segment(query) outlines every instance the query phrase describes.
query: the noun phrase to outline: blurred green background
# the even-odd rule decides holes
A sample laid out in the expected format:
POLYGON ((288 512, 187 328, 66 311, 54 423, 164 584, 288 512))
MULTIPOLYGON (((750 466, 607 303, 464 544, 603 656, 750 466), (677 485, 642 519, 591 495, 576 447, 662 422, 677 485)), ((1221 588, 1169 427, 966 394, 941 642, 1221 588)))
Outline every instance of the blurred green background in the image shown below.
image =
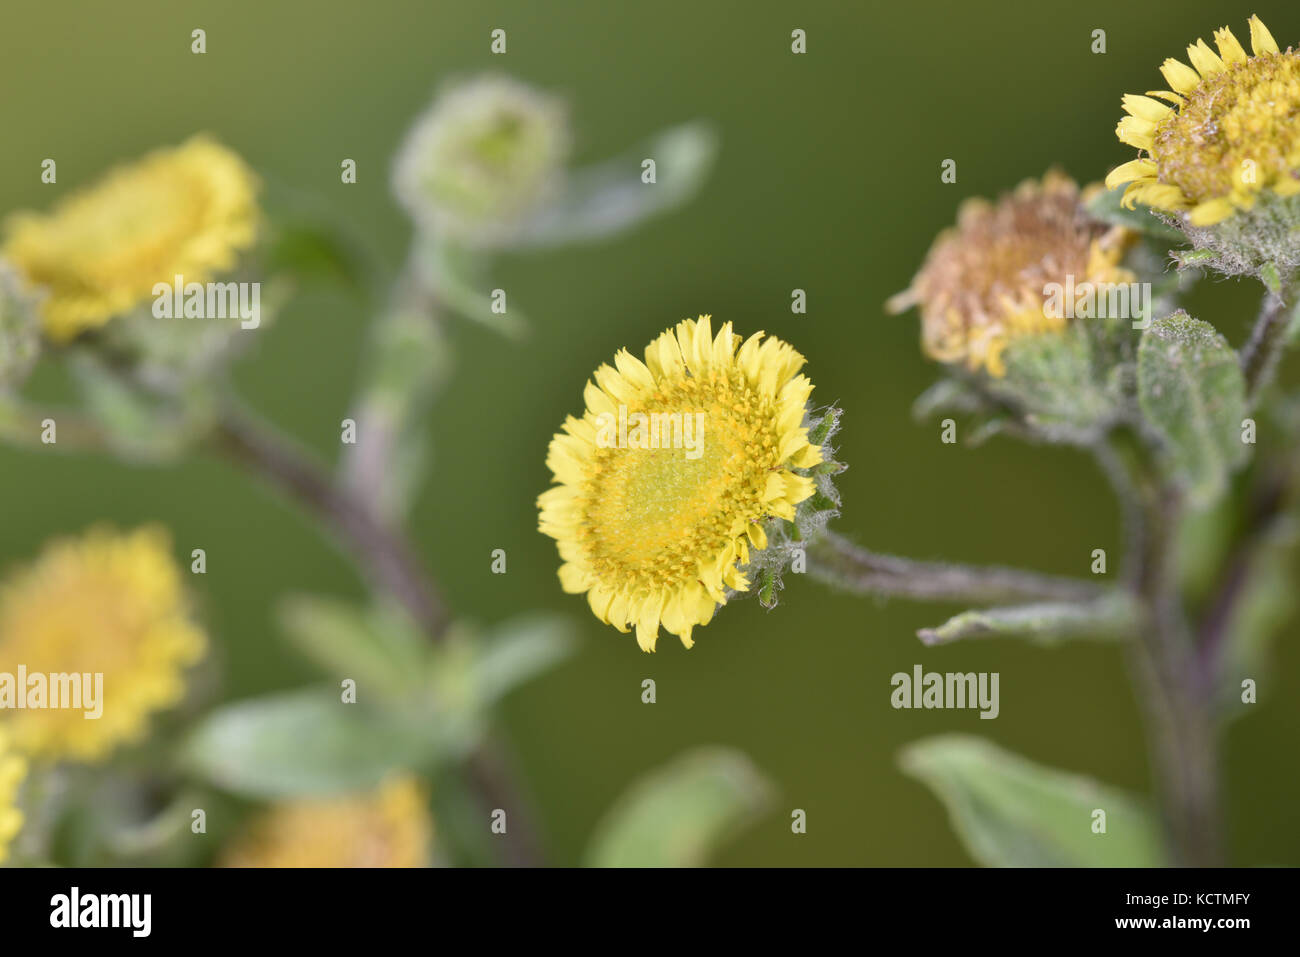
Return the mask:
MULTIPOLYGON (((918 353, 916 317, 886 318, 881 303, 904 286, 963 196, 994 194, 1057 163, 1078 179, 1096 179, 1132 153, 1113 138, 1121 94, 1161 87, 1158 63, 1225 23, 1244 38, 1246 16, 1258 11, 1282 43, 1300 38, 1300 12, 1293 3, 1179 3, 1177 13, 1127 0, 1084 4, 681 2, 239 2, 7 3, 0 33, 0 211, 47 205, 116 162, 206 129, 240 152, 269 179, 314 195, 397 265, 410 235, 386 188, 390 156, 441 80, 493 68, 564 95, 571 103, 578 161, 604 159, 662 127, 698 116, 717 124, 723 148, 712 178, 696 202, 610 243, 505 258, 493 282, 536 321, 531 341, 513 344, 467 322, 451 326, 458 363, 429 428, 436 461, 413 521, 422 553, 461 617, 491 623, 535 607, 570 613, 583 639, 575 657, 509 699, 504 730, 537 806, 553 859, 573 864, 600 815, 632 779, 697 743, 729 744, 747 752, 780 789, 776 809, 717 858, 727 865, 967 865, 938 802, 893 763, 901 744, 942 730, 981 733, 1030 758, 1139 790, 1148 787, 1139 719, 1118 650, 1082 644, 1046 653, 1006 641, 927 651, 912 635, 958 608, 857 600, 793 578, 773 614, 750 599, 726 608, 688 654, 669 636, 651 658, 558 589, 554 544, 536 532, 535 495, 546 486, 545 445, 565 414, 579 411, 583 381, 620 346, 638 349, 674 321, 702 312, 789 339, 807 356, 819 399, 844 405, 842 530, 881 550, 1084 574, 1092 548, 1118 549, 1117 519, 1101 476, 1081 454, 996 441, 976 450, 940 444, 937 424, 915 424, 908 407, 939 371, 918 353), (889 676, 918 662, 928 669, 1001 672, 1001 716, 891 710, 889 676), (489 56, 489 30, 508 30, 509 53, 489 56), (790 289, 808 290, 808 315, 790 315, 790 289), (58 159, 58 185, 39 183, 42 158, 58 159), (358 184, 339 184, 342 158, 358 160, 358 184), (790 834, 789 810, 808 811, 808 834, 790 834), (490 574, 492 549, 507 549, 509 574, 490 574), (792 28, 808 31, 807 55, 789 53, 792 28), (190 54, 190 30, 207 30, 207 55, 190 54), (658 704, 641 704, 640 681, 657 679, 658 704), (942 159, 957 159, 958 183, 940 184, 942 159), (1096 28, 1107 30, 1107 53, 1089 52, 1096 28)), ((320 678, 280 638, 271 614, 285 591, 362 594, 351 569, 297 512, 213 459, 166 469, 130 469, 107 460, 0 450, 0 566, 33 555, 47 537, 107 519, 125 526, 155 518, 173 528, 179 555, 205 547, 210 571, 197 584, 230 697, 243 697, 320 678)), ((335 456, 368 319, 346 297, 315 292, 297 299, 236 371, 245 397, 325 456, 335 456)), ((1260 705, 1228 733, 1225 779, 1236 863, 1300 864, 1300 787, 1292 768, 1300 725, 1300 670, 1293 623, 1260 683, 1260 705)), ((1238 341, 1257 294, 1245 285, 1203 283, 1195 309, 1238 341)))

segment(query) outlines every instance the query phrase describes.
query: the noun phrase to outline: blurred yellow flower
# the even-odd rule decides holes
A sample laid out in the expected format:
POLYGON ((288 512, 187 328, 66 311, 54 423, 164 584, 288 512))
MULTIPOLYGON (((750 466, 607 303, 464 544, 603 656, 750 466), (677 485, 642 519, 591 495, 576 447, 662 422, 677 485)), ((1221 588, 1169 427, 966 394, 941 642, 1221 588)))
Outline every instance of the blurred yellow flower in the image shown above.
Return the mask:
POLYGON ((1171 57, 1160 68, 1171 89, 1123 97, 1126 115, 1117 126, 1118 139, 1148 154, 1116 168, 1105 180, 1109 189, 1129 182, 1122 201, 1130 208, 1139 202, 1173 214, 1186 210, 1192 225, 1205 226, 1220 222, 1237 210, 1251 208, 1264 189, 1285 197, 1300 193, 1300 53, 1290 48, 1283 53, 1258 16, 1249 19, 1252 56, 1248 56, 1227 26, 1214 33, 1218 54, 1202 40, 1187 48, 1191 67, 1171 57))
POLYGON ((9 576, 0 589, 0 672, 16 674, 21 666, 28 675, 103 675, 98 719, 79 708, 29 708, 0 714, 17 747, 36 758, 94 761, 106 757, 116 746, 144 736, 150 714, 178 703, 185 689, 183 670, 203 656, 207 639, 190 618, 180 572, 172 556, 167 532, 151 527, 120 535, 105 529, 94 529, 82 538, 52 541, 34 564, 9 576))
POLYGON ((412 777, 393 777, 371 793, 334 798, 288 802, 265 811, 223 857, 223 866, 266 868, 411 868, 427 866, 434 828, 425 791, 412 777))
POLYGON ((10 749, 8 738, 4 727, 0 724, 0 864, 6 860, 10 843, 22 826, 23 817, 16 805, 17 792, 26 772, 26 761, 10 749))
POLYGON ((654 652, 660 625, 691 648, 693 627, 709 622, 717 606, 727 602, 727 590, 744 591, 751 587, 741 568, 750 562, 750 547, 761 550, 768 545, 763 523, 771 517, 794 520, 796 505, 814 494, 814 480, 796 472, 823 462, 822 449, 809 443, 804 417, 813 384, 798 372, 806 360, 786 342, 757 333, 743 342, 727 322, 714 338, 708 315, 667 330, 646 348, 644 364, 624 349, 615 356, 615 369, 603 364, 585 388, 586 411, 581 419, 570 416, 551 442, 547 462, 557 485, 539 496, 540 531, 556 539, 562 561, 559 578, 566 593, 585 593, 596 617, 626 633, 635 624, 638 646, 654 652))
POLYGON ((891 299, 887 308, 896 313, 918 305, 921 313, 922 348, 928 356, 942 362, 964 362, 972 371, 985 369, 996 378, 1006 374, 1001 355, 1010 341, 1019 336, 1064 330, 1066 315, 1048 308, 1048 284, 1112 283, 1133 282, 1132 274, 1118 267, 1129 234, 1092 219, 1083 209, 1077 184, 1059 172, 1051 171, 1040 181, 1028 180, 993 204, 983 199, 967 200, 959 209, 957 226, 939 234, 909 289, 891 299))
POLYGON ((97 328, 148 298, 157 282, 172 283, 178 274, 187 282, 203 283, 234 266, 239 253, 254 241, 258 219, 255 176, 238 155, 204 136, 195 137, 178 147, 156 151, 131 164, 113 170, 97 184, 69 196, 48 213, 24 212, 9 218, 1 254, 10 259, 32 285, 45 290, 42 315, 46 335, 56 342, 66 342, 86 330, 97 328))

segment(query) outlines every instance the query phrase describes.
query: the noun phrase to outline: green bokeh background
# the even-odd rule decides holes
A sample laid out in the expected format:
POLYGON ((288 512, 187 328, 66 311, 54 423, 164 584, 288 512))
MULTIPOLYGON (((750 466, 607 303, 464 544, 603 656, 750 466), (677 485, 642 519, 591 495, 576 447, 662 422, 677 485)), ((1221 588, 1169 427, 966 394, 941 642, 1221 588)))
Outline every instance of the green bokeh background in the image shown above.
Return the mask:
MULTIPOLYGON (((1046 652, 1003 641, 927 651, 912 635, 958 608, 856 600, 794 578, 775 613, 747 600, 725 609, 687 654, 670 636, 650 658, 558 589, 554 544, 537 533, 534 498, 546 485, 545 444, 565 414, 579 410, 584 379, 622 345, 638 349, 664 327, 700 311, 790 339, 807 356, 819 399, 844 405, 842 529, 879 549, 1085 575, 1092 548, 1118 548, 1117 518, 1100 473, 1079 453, 995 441, 976 450, 940 444, 937 425, 914 423, 908 407, 938 371, 918 353, 915 317, 887 318, 880 304, 907 283, 932 238, 965 196, 994 194, 1057 163, 1079 179, 1096 179, 1132 153, 1113 138, 1121 93, 1160 87, 1159 61, 1227 22, 1244 38, 1246 16, 1258 11, 1283 43, 1300 38, 1300 13, 1292 3, 1179 3, 1176 15, 1150 4, 690 2, 249 2, 7 3, 0 28, 0 210, 45 206, 116 162, 206 129, 245 155, 266 177, 314 195, 396 265, 410 234, 387 189, 388 162, 407 125, 443 78, 494 68, 564 95, 571 103, 578 161, 619 153, 652 131, 697 116, 717 124, 723 149, 712 179, 694 204, 608 243, 504 258, 495 280, 536 323, 531 341, 516 345, 465 322, 451 327, 458 363, 428 429, 436 457, 413 531, 458 615, 489 623, 535 607, 571 613, 581 626, 578 654, 507 701, 504 730, 537 807, 554 860, 575 863, 600 813, 637 776, 696 744, 728 744, 747 752, 781 792, 775 810, 725 850, 718 862, 733 865, 969 864, 934 797, 894 767, 901 744, 940 731, 978 732, 1036 760, 1145 790, 1145 747, 1119 652, 1087 644, 1046 652), (1001 672, 1001 716, 891 710, 889 676, 918 662, 928 669, 1001 672), (509 54, 489 56, 489 30, 508 29, 509 54), (339 184, 341 158, 358 160, 358 184, 339 184), (42 158, 58 159, 58 185, 39 183, 42 158), (808 290, 808 315, 789 314, 793 287, 808 290), (808 834, 790 834, 789 809, 808 811, 808 834), (508 550, 508 575, 489 574, 492 549, 508 550), (789 53, 791 28, 807 30, 808 54, 789 53), (958 160, 958 184, 939 183, 942 159, 958 160), (190 30, 206 29, 208 53, 190 54, 190 30), (658 704, 641 704, 640 681, 657 679, 658 704), (1089 52, 1095 28, 1107 30, 1107 53, 1089 52)), ((126 526, 154 518, 173 528, 179 554, 205 547, 210 571, 197 584, 231 699, 293 686, 321 677, 282 642, 271 617, 277 597, 288 591, 361 595, 355 575, 300 514, 213 459, 165 469, 133 469, 106 460, 0 449, 0 565, 31 556, 46 538, 106 519, 126 526)), ((368 318, 346 297, 312 292, 295 302, 236 371, 243 394, 279 424, 334 457, 368 318)), ((1244 864, 1300 864, 1300 793, 1293 767, 1300 717, 1294 622, 1260 681, 1260 705, 1228 733, 1225 775, 1235 861, 1244 864)), ((1222 282, 1199 291, 1195 307, 1238 342, 1255 290, 1222 282)))

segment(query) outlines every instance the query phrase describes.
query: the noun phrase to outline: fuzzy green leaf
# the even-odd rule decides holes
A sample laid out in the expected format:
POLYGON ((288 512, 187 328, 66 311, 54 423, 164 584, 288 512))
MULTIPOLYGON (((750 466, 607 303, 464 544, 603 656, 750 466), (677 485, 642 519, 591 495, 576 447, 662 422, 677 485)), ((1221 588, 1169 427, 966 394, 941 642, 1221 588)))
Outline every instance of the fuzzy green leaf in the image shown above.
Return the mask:
POLYGON ((587 864, 599 867, 668 867, 701 866, 713 850, 759 815, 768 803, 771 787, 746 756, 728 748, 705 748, 688 752, 642 779, 620 798, 598 826, 587 854, 587 864))
POLYGON ((1181 312, 1151 323, 1140 342, 1138 358, 1138 393, 1143 415, 1164 440, 1167 466, 1176 480, 1187 489, 1189 501, 1200 508, 1210 504, 1225 491, 1230 474, 1242 463, 1249 451, 1241 436, 1241 425, 1247 410, 1245 384, 1236 353, 1211 326, 1181 312))
POLYGON ((899 755, 903 771, 927 785, 947 808, 956 833, 975 860, 986 866, 1035 867, 1160 867, 1164 862, 1158 822, 1139 799, 1084 776, 1043 767, 979 738, 966 735, 943 735, 912 743, 899 755), (1106 833, 1094 833, 1095 811, 1105 811, 1106 833))
POLYGON ((209 715, 186 740, 181 760, 193 772, 222 789, 247 796, 264 798, 345 792, 373 787, 392 771, 429 765, 442 749, 435 726, 415 713, 408 717, 375 711, 362 704, 344 704, 337 689, 313 689, 230 704, 209 715))
POLYGON ((994 393, 1024 409, 1026 421, 1035 426, 1090 430, 1107 421, 1113 411, 1113 405, 1104 388, 1094 380, 1090 343, 1081 323, 1094 320, 1080 320, 1063 333, 1047 333, 1013 339, 1004 352, 1005 376, 991 383, 994 393))
POLYGON ((351 678, 357 681, 359 689, 375 689, 385 694, 409 694, 423 685, 429 668, 428 643, 407 618, 395 609, 358 607, 337 599, 304 595, 287 597, 281 604, 278 617, 282 628, 293 644, 335 678, 351 678))
POLYGON ((598 240, 627 230, 649 218, 671 210, 690 200, 701 188, 711 169, 719 141, 712 128, 702 122, 691 122, 661 131, 618 159, 572 173, 562 195, 529 224, 520 245, 550 245, 598 240), (642 183, 642 161, 649 158, 656 162, 656 183, 642 183))
POLYGON ((1109 596, 1091 603, 1046 603, 974 610, 959 614, 936 628, 921 629, 917 635, 925 644, 938 645, 971 638, 1000 637, 1022 638, 1043 646, 1052 646, 1072 638, 1084 637, 1105 640, 1116 639, 1131 633, 1136 626, 1137 610, 1126 597, 1109 596))

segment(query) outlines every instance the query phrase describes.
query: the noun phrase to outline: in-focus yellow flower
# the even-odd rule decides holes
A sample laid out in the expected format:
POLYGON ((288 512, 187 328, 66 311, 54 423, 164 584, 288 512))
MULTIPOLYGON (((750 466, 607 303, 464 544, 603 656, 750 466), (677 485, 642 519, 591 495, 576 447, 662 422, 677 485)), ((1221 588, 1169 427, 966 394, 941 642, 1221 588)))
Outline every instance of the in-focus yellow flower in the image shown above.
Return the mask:
POLYGON ((551 443, 546 463, 559 484, 539 496, 540 530, 558 541, 561 586, 569 593, 585 593, 596 617, 626 633, 633 625, 642 650, 654 651, 660 625, 691 648, 693 627, 707 623, 730 590, 745 591, 751 586, 742 569, 750 560, 750 550, 768 546, 763 522, 773 517, 793 521, 796 505, 814 494, 814 480, 797 472, 823 462, 822 449, 810 444, 804 420, 812 383, 798 372, 806 360, 786 342, 757 333, 742 342, 727 322, 714 337, 708 315, 667 330, 646 348, 644 363, 623 349, 615 357, 615 367, 602 365, 586 388, 583 418, 569 417, 551 443))
POLYGON ((1122 202, 1131 209, 1138 202, 1173 214, 1186 211, 1193 226, 1211 226, 1238 211, 1251 208, 1264 190, 1285 197, 1300 193, 1300 53, 1290 48, 1283 52, 1257 15, 1249 19, 1252 56, 1248 55, 1227 26, 1214 33, 1218 53, 1201 40, 1187 48, 1190 65, 1168 58, 1160 69, 1171 89, 1123 97, 1126 115, 1117 126, 1117 138, 1147 154, 1112 171, 1105 182, 1109 189, 1128 182, 1122 202))
POLYGON ((68 707, 15 710, 0 714, 18 748, 38 758, 92 761, 105 757, 115 746, 141 738, 152 713, 178 703, 185 689, 183 670, 198 660, 205 650, 206 637, 191 620, 179 570, 173 559, 168 534, 152 527, 121 535, 97 528, 82 538, 53 541, 34 564, 11 575, 0 589, 0 672, 15 674, 22 665, 27 675, 103 674, 98 718, 87 717, 87 711, 68 707))
POLYGON ((160 150, 110 172, 102 181, 68 197, 48 213, 23 212, 8 220, 2 252, 32 283, 46 291, 42 314, 46 336, 62 343, 89 329, 97 328, 150 297, 155 284, 182 276, 185 283, 204 283, 235 265, 239 253, 252 244, 257 230, 256 177, 237 154, 201 135, 175 148, 160 150))
POLYGON ((256 820, 248 832, 227 851, 222 862, 225 867, 286 868, 414 868, 427 866, 433 831, 425 790, 411 777, 395 777, 371 793, 327 799, 294 801, 273 807, 256 820))
POLYGON ((22 826, 23 817, 16 805, 17 793, 26 772, 26 763, 24 758, 11 750, 5 727, 0 723, 0 864, 6 860, 10 843, 22 826))
POLYGON ((1097 222, 1085 212, 1077 185, 1062 173, 1051 171, 1040 181, 1028 180, 993 204, 983 199, 967 200, 959 209, 957 226, 940 234, 908 290, 892 298, 887 306, 894 313, 919 305, 924 353, 944 363, 964 362, 972 371, 984 369, 998 378, 1006 373, 1001 355, 1009 342, 1020 336, 1064 330, 1067 320, 1061 311, 1049 308, 1048 284, 1132 282, 1133 276, 1119 266, 1128 237, 1126 231, 1097 222))

